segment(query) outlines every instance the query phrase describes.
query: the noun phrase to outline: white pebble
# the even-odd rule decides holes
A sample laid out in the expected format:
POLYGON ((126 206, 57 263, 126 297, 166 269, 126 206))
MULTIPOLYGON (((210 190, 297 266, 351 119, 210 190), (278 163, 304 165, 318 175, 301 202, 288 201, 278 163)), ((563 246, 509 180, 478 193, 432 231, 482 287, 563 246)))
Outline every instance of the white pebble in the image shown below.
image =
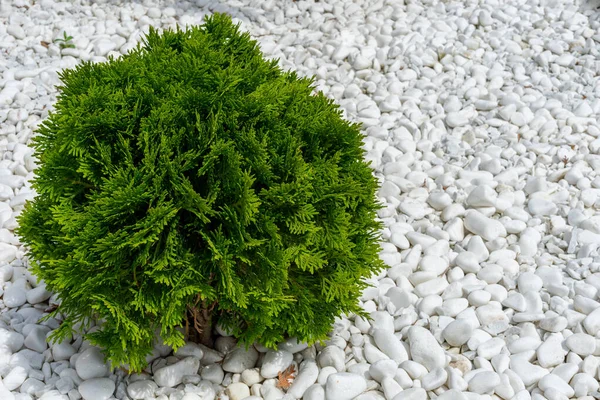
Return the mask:
POLYGON ((279 350, 277 351, 268 351, 265 355, 261 368, 260 373, 264 378, 272 378, 277 377, 279 373, 283 371, 290 366, 293 360, 293 356, 290 352, 283 350, 279 350))
POLYGON ((183 377, 187 375, 193 375, 197 373, 199 368, 200 362, 197 358, 192 357, 188 357, 174 364, 161 368, 154 372, 154 380, 156 384, 162 387, 174 387, 178 385, 183 381, 183 377))
POLYGON ((313 385, 316 381, 319 373, 318 367, 314 360, 307 359, 309 360, 305 360, 300 364, 298 373, 289 389, 287 390, 287 394, 295 398, 301 399, 307 389, 313 385))
POLYGON ((228 386, 225 392, 231 400, 241 400, 250 396, 250 391, 249 387, 245 384, 241 382, 233 383, 228 386))
POLYGON ((330 375, 327 379, 325 387, 325 396, 327 399, 346 400, 350 400, 362 393, 367 389, 367 384, 366 379, 362 376, 344 372, 340 372, 330 375))
POLYGON ((410 344, 411 359, 425 366, 430 371, 436 368, 444 368, 447 363, 446 357, 444 351, 429 330, 417 326, 413 326, 408 331, 408 335, 407 337, 410 344))
POLYGON ((447 325, 443 331, 443 336, 446 341, 452 346, 456 347, 461 346, 467 342, 470 338, 473 332, 473 328, 471 324, 464 320, 459 319, 454 321, 447 325))
POLYGON ((95 378, 93 379, 85 380, 78 388, 81 395, 84 400, 107 400, 112 396, 115 389, 115 383, 111 379, 105 378, 95 378))
POLYGON ((77 373, 81 379, 86 380, 94 378, 101 378, 107 376, 109 371, 108 365, 104 362, 104 356, 97 347, 90 347, 78 356, 75 365, 77 373))
POLYGON ((492 241, 500 237, 505 237, 507 234, 506 230, 502 224, 497 220, 489 218, 477 211, 473 210, 468 210, 465 214, 464 225, 466 229, 480 236, 487 241, 492 241))
POLYGON ((22 383, 27 379, 28 373, 26 369, 21 366, 17 366, 12 368, 12 370, 1 380, 5 388, 11 391, 15 390, 20 387, 22 383))
POLYGON ((250 346, 247 351, 241 347, 236 347, 226 355, 223 361, 222 366, 223 370, 227 372, 236 373, 240 373, 247 369, 253 368, 258 360, 258 353, 254 347, 250 346))
POLYGON ((158 388, 158 385, 154 382, 150 380, 140 380, 128 384, 127 389, 127 393, 132 399, 136 400, 140 400, 154 396, 154 394, 158 388))
POLYGON ((596 347, 596 340, 593 336, 582 333, 576 333, 566 338, 566 345, 568 349, 581 356, 584 357, 594 354, 596 347))
POLYGON ((322 368, 330 366, 334 368, 339 372, 344 371, 345 367, 345 356, 344 351, 340 348, 334 345, 330 345, 321 350, 317 357, 317 361, 320 367, 322 368))

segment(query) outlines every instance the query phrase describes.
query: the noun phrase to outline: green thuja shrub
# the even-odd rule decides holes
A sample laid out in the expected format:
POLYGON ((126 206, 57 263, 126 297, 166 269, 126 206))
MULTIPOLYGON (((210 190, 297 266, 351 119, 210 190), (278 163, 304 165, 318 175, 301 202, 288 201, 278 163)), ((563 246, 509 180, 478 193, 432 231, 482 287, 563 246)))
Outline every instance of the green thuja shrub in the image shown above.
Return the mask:
POLYGON ((87 62, 61 73, 62 85, 55 109, 39 128, 32 144, 39 162, 33 184, 37 194, 20 215, 18 233, 28 250, 34 273, 62 300, 54 314, 64 319, 51 338, 60 341, 91 320, 102 321, 99 328, 84 336, 103 349, 112 365, 127 364, 137 372, 146 365, 145 357, 152 352, 156 330, 165 343, 176 348, 184 344, 184 326, 189 325, 206 334, 216 321, 246 345, 256 341, 270 348, 290 336, 312 343, 326 339, 335 317, 343 313, 366 314, 357 304, 366 278, 384 267, 378 257, 380 223, 375 219, 377 182, 363 157, 360 126, 343 121, 339 107, 321 93, 314 94, 314 80, 280 70, 276 60, 266 61, 255 42, 225 15, 213 14, 200 26, 183 31, 149 32, 142 45, 124 57, 97 64, 87 62))

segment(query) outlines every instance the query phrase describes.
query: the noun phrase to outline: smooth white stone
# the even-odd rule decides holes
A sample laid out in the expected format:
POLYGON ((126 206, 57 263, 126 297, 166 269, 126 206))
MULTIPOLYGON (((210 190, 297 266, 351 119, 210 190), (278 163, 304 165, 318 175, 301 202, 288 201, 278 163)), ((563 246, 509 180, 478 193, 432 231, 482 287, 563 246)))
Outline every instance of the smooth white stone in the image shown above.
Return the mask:
POLYGON ((190 342, 179 348, 174 352, 174 355, 180 358, 190 357, 194 357, 200 359, 202 359, 204 355, 204 352, 201 347, 197 344, 190 342))
POLYGON ((52 293, 46 290, 46 285, 42 282, 36 287, 26 292, 26 296, 27 302, 31 304, 37 304, 43 302, 47 300, 51 297, 52 293))
POLYGON ((105 400, 109 399, 112 395, 115 389, 115 383, 111 379, 105 378, 96 378, 92 379, 86 380, 83 383, 79 385, 78 389, 81 395, 84 400, 105 400))
POLYGON ((535 216, 551 216, 556 214, 558 210, 555 204, 551 201, 540 198, 533 198, 528 201, 528 209, 531 214, 535 216))
POLYGON ((481 267, 479 263, 477 255, 474 253, 469 251, 465 251, 458 254, 454 261, 456 265, 460 268, 466 273, 476 273, 480 271, 481 267))
MULTIPOLYGON (((583 321, 583 325, 586 331, 591 335, 596 335, 600 330, 600 307, 589 314, 585 318, 583 321)), ((1 345, 1 339, 0 342, 1 345)))
POLYGON ((476 314, 482 326, 485 330, 491 334, 495 335, 505 331, 509 326, 509 320, 507 316, 502 309, 496 306, 497 302, 496 304, 490 304, 476 308, 476 314))
POLYGON ((427 201, 430 206, 439 211, 444 209, 452 204, 452 198, 447 193, 443 192, 432 192, 429 196, 427 201))
POLYGON ((542 319, 539 323, 539 327, 544 330, 551 332, 562 332, 569 324, 568 320, 565 317, 559 316, 557 317, 549 317, 542 319))
MULTIPOLYGON (((41 400, 70 400, 70 398, 66 395, 61 394, 61 393, 56 390, 51 390, 46 392, 38 399, 41 400)), ((79 395, 79 392, 76 393, 79 395)), ((6 399, 9 400, 11 399, 6 399)))
POLYGON ((158 385, 154 381, 150 380, 141 380, 128 384, 127 388, 127 392, 130 398, 134 400, 141 400, 153 397, 155 393, 158 389, 158 385))
POLYGON ((474 236, 470 238, 467 248, 467 251, 473 253, 477 256, 477 260, 480 262, 486 261, 488 258, 490 253, 485 244, 480 236, 474 236))
POLYGON ((469 304, 474 306, 477 307, 485 305, 489 303, 491 299, 491 295, 492 294, 487 291, 483 290, 475 290, 468 295, 468 300, 469 304))
POLYGON ((212 382, 216 384, 221 384, 223 380, 224 376, 224 372, 220 364, 209 364, 202 369, 201 375, 202 379, 212 382))
POLYGON ((386 360, 390 358, 375 346, 368 342, 364 344, 363 351, 364 357, 367 361, 369 363, 373 364, 381 360, 386 360))
POLYGON ((293 354, 300 352, 308 348, 308 344, 305 342, 300 343, 297 338, 293 337, 294 338, 290 338, 283 342, 278 345, 278 349, 287 351, 293 354))
POLYGON ((418 297, 412 293, 408 292, 408 291, 398 287, 392 287, 386 292, 385 296, 389 298, 391 303, 395 306, 397 310, 403 309, 415 304, 418 299, 418 297))
POLYGON ((442 257, 430 255, 426 255, 419 261, 419 271, 430 272, 438 276, 442 275, 448 268, 448 260, 442 257))
MULTIPOLYGON (((374 379, 369 372, 371 367, 376 364, 370 364, 366 362, 361 362, 348 366, 345 372, 356 374, 363 376, 368 380, 370 379, 374 379)), ((389 363, 394 363, 394 368, 398 368, 392 360, 386 359, 387 360, 380 360, 389 363)), ((353 347, 353 352, 355 351, 353 347)))
POLYGON ((544 376, 550 373, 548 370, 538 365, 531 364, 525 357, 520 355, 516 355, 511 357, 510 365, 510 369, 520 377, 522 381, 525 386, 529 386, 537 382, 544 376))
POLYGON ((227 353, 223 361, 222 367, 224 371, 234 373, 242 373, 244 370, 252 368, 255 366, 259 356, 257 351, 254 347, 250 346, 247 351, 242 347, 238 347, 234 348, 231 352, 227 353))
POLYGON ((20 387, 22 383, 26 380, 28 376, 28 372, 23 366, 17 366, 12 368, 12 370, 1 380, 5 388, 11 391, 15 390, 20 387))
POLYGON ((563 338, 561 334, 553 333, 539 346, 536 352, 539 365, 545 368, 552 367, 563 363, 567 352, 562 346, 563 338))
POLYGON ((372 364, 368 370, 369 375, 375 380, 380 383, 386 377, 394 377, 398 368, 398 364, 393 360, 389 359, 385 360, 385 359, 372 364))
POLYGON ((521 353, 527 351, 535 351, 542 344, 541 340, 536 337, 530 336, 524 336, 508 344, 507 348, 511 354, 516 354, 521 353))
POLYGON ((97 56, 106 56, 110 51, 114 50, 117 46, 117 44, 111 40, 107 39, 100 39, 95 42, 95 43, 93 47, 95 52, 97 56))
POLYGON ((28 348, 39 353, 43 353, 47 349, 48 345, 46 338, 46 330, 40 327, 36 327, 28 334, 24 341, 24 345, 28 348))
POLYGON ((505 346, 504 340, 500 338, 493 338, 481 344, 477 347, 477 355, 487 360, 491 360, 495 356, 499 354, 505 346))
MULTIPOLYGON (((17 249, 14 245, 6 243, 0 243, 0 263, 9 263, 16 259, 17 253, 17 249)), ((11 213, 7 214, 6 219, 2 215, 1 208, 0 211, 0 228, 11 219, 11 213)))
POLYGON ((500 384, 501 381, 499 376, 496 372, 490 371, 482 371, 473 376, 469 382, 468 387, 469 391, 480 394, 491 394, 496 386, 500 384))
POLYGON ((465 212, 464 225, 466 229, 488 241, 492 241, 500 237, 506 237, 507 233, 503 225, 497 220, 489 218, 477 211, 473 210, 469 210, 465 212))
POLYGON ((394 317, 386 312, 376 311, 371 313, 370 318, 371 316, 371 329, 374 331, 378 329, 386 330, 391 333, 395 333, 394 322, 394 317))
POLYGON ((529 272, 524 272, 518 277, 517 284, 518 289, 520 294, 524 294, 528 292, 539 292, 543 286, 543 282, 541 278, 533 273, 529 272))
POLYGON ((465 238, 464 228, 464 224, 461 218, 457 217, 449 221, 444 225, 444 229, 448 234, 450 241, 461 241, 465 238))
POLYGON ((86 380, 94 378, 101 378, 107 376, 109 371, 109 367, 104 360, 104 356, 97 347, 90 347, 78 356, 75 365, 77 373, 81 379, 86 380))
POLYGON ((565 343, 567 348, 577 354, 583 357, 594 354, 596 347, 596 340, 593 336, 582 333, 575 333, 567 338, 565 343))
POLYGON ((378 348, 390 358, 398 364, 399 364, 409 359, 408 354, 404 346, 398 337, 386 330, 375 329, 372 335, 378 348))
POLYGON ((414 292, 418 297, 424 298, 428 296, 437 295, 441 294, 448 287, 449 283, 445 277, 440 277, 438 278, 432 279, 419 284, 415 287, 414 292))
POLYGON ((265 378, 273 378, 277 377, 279 373, 283 371, 290 366, 293 360, 293 354, 287 351, 283 350, 274 351, 270 350, 265 354, 262 365, 260 370, 260 374, 265 378))
MULTIPOLYGON (((241 381, 250 387, 255 384, 258 383, 262 382, 264 380, 260 373, 260 368, 251 368, 253 369, 248 369, 241 373, 241 381)), ((215 365, 219 365, 217 364, 212 364, 215 365)), ((221 376, 221 380, 222 382, 222 378, 221 376)))
POLYGON ((451 128, 456 128, 464 126, 468 124, 470 119, 467 113, 461 111, 459 112, 452 112, 448 113, 445 119, 446 124, 451 128))
POLYGON ((26 38, 26 34, 24 29, 21 26, 17 25, 9 25, 6 29, 6 33, 7 33, 18 39, 22 40, 26 38))
POLYGON ((379 106, 379 109, 383 112, 401 111, 402 105, 400 101, 398 96, 394 94, 392 94, 387 96, 379 106))
POLYGON ((448 377, 448 373, 444 369, 440 368, 436 368, 423 377, 421 381, 423 388, 428 391, 434 390, 440 387, 445 384, 448 377))
POLYGON ((515 292, 510 295, 504 300, 502 301, 502 305, 513 309, 519 312, 524 312, 526 309, 526 301, 523 295, 519 292, 515 292))
POLYGON ((76 353, 76 349, 70 344, 66 340, 60 343, 56 343, 52 345, 52 354, 55 361, 68 360, 76 353))
POLYGON ((337 372, 337 371, 334 367, 330 366, 327 366, 320 369, 319 374, 317 379, 317 383, 324 385, 326 383, 328 376, 337 372))
MULTIPOLYGON (((215 387, 212 383, 200 380, 196 381, 195 380, 191 383, 197 386, 190 388, 201 400, 214 400, 216 397, 216 392, 215 387)), ((186 385, 186 389, 190 386, 186 385)), ((197 376, 192 376, 192 377, 197 378, 197 376)), ((184 379, 184 382, 188 379, 184 379)))
POLYGON ((549 390, 549 389, 553 389, 557 391, 568 398, 570 398, 574 395, 574 391, 572 387, 566 382, 561 379, 557 379, 551 374, 549 374, 540 379, 538 383, 538 387, 545 392, 549 390))
POLYGON ((62 377, 57 381, 55 385, 58 390, 62 393, 67 393, 71 390, 75 389, 75 383, 70 377, 66 376, 62 377))
POLYGON ((589 393, 593 392, 598 391, 600 385, 597 379, 589 374, 583 373, 579 373, 574 376, 570 382, 571 385, 574 390, 574 396, 578 398, 589 395, 589 393))
POLYGON ((410 351, 412 360, 416 361, 426 367, 430 371, 436 368, 444 368, 447 363, 446 356, 444 351, 429 330, 417 326, 413 326, 408 331, 408 335, 407 337, 410 344, 410 351))
POLYGON ((339 372, 344 371, 345 367, 345 356, 344 351, 340 348, 334 345, 330 345, 321 350, 321 351, 317 356, 317 362, 321 368, 325 367, 330 366, 334 368, 339 372))
POLYGON ((362 393, 367 389, 367 384, 366 379, 362 376, 354 374, 342 372, 332 374, 328 378, 325 387, 325 396, 327 399, 346 400, 350 400, 362 393))
POLYGON ((417 72, 412 69, 404 69, 397 72, 397 77, 400 82, 405 82, 415 80, 417 77, 417 72))
POLYGON ((306 359, 300 364, 298 373, 289 389, 287 390, 287 394, 293 397, 298 399, 302 398, 307 389, 313 385, 317 380, 319 372, 319 368, 314 360, 306 359))
POLYGON ((0 328, 0 346, 6 346, 14 353, 18 352, 22 347, 24 343, 24 338, 22 334, 2 328, 0 328))
POLYGON ((460 391, 455 389, 451 389, 444 392, 435 399, 440 400, 467 400, 467 397, 460 391))
POLYGON ((553 369, 552 374, 557 376, 563 380, 563 381, 568 382, 572 379, 579 370, 579 366, 577 364, 568 362, 553 369))
POLYGON ((469 194, 466 201, 467 204, 472 207, 493 207, 495 206, 498 195, 496 191, 490 187, 486 185, 481 185, 474 188, 469 194))
POLYGON ((444 300, 442 306, 438 309, 438 314, 451 317, 455 317, 469 306, 468 300, 463 298, 455 298, 451 299, 444 300))
POLYGON ((325 400, 325 390, 322 384, 314 384, 307 389, 303 397, 303 400, 325 400))
POLYGON ((225 393, 229 396, 230 400, 241 400, 250 396, 250 391, 249 387, 245 384, 241 382, 236 382, 238 383, 233 383, 227 387, 225 393))
POLYGON ((396 382, 393 378, 389 377, 387 377, 383 379, 381 383, 381 387, 383 390, 384 395, 385 399, 393 399, 398 393, 402 392, 403 389, 398 382, 396 382))
MULTIPOLYGON (((208 365, 213 363, 217 363, 221 362, 224 358, 224 355, 218 351, 207 347, 207 346, 201 344, 197 344, 198 347, 202 350, 203 354, 202 359, 201 357, 202 362, 204 365, 208 365)), ((190 356, 194 356, 196 355, 192 355, 190 356)))
POLYGON ((24 381, 20 388, 21 393, 25 393, 28 394, 33 395, 37 392, 42 392, 45 386, 45 384, 41 381, 37 379, 33 378, 30 377, 24 381))
MULTIPOLYGON (((0 268, 0 282, 4 283, 10 281, 13 275, 14 269, 11 265, 5 265, 1 267, 0 268)), ((1 205, 0 208, 0 217, 2 213, 1 205)), ((7 206, 8 210, 11 210, 10 207, 7 206)), ((6 204, 6 203, 0 203, 1 204, 7 205, 6 204)), ((9 212, 12 213, 12 211, 9 212)))
POLYGON ((26 292, 22 286, 15 282, 11 287, 7 288, 4 292, 3 299, 6 306, 10 308, 17 308, 21 306, 27 302, 26 292))
POLYGON ((392 400, 426 400, 427 398, 427 392, 422 388, 409 388, 411 389, 404 390, 394 397, 392 400))
POLYGON ((443 336, 447 343, 452 346, 457 347, 461 346, 467 342, 470 338, 473 332, 473 328, 471 324, 464 320, 457 319, 446 326, 443 331, 443 336))
POLYGON ((161 368, 154 372, 154 380, 156 384, 162 387, 174 387, 180 384, 183 380, 183 376, 197 374, 201 362, 196 358, 192 357, 188 357, 174 364, 161 368))
MULTIPOLYGON (((182 400, 202 400, 202 398, 198 395, 195 393, 185 393, 181 399, 182 400)), ((249 395, 248 397, 250 397, 249 395)))

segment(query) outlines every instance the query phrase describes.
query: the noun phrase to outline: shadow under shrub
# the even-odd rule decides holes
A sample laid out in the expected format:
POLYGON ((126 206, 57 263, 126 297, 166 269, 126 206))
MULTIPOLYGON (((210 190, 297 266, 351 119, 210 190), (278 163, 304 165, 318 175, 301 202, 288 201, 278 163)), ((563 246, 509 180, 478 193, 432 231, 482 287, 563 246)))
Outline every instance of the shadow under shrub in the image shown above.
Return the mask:
POLYGON ((138 372, 151 352, 157 330, 165 343, 176 348, 184 344, 183 325, 195 325, 206 341, 213 318, 247 345, 255 341, 271 348, 289 336, 311 343, 325 339, 336 316, 342 313, 366 314, 358 305, 358 297, 367 285, 362 279, 382 270, 377 241, 381 224, 375 220, 377 182, 363 157, 360 126, 343 121, 339 107, 320 93, 314 95, 313 80, 279 69, 276 60, 266 61, 255 42, 225 15, 215 13, 200 26, 181 31, 149 32, 142 45, 128 55, 99 64, 84 63, 61 74, 63 84, 54 110, 40 127, 32 143, 40 163, 32 185, 38 194, 20 214, 18 233, 28 250, 33 270, 62 301, 57 311, 65 319, 51 337, 62 341, 87 320, 103 320, 97 330, 84 336, 103 349, 113 365, 126 364, 138 372))

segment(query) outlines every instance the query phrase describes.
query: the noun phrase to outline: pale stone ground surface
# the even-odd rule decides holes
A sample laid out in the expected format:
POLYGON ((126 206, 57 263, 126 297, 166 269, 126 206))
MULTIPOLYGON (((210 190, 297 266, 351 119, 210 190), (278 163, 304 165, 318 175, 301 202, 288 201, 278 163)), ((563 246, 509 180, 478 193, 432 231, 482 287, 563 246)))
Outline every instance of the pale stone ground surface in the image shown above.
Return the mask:
POLYGON ((600 256, 600 129, 598 118, 600 111, 600 15, 597 3, 571 0, 385 1, 198 0, 194 2, 152 1, 102 1, 2 0, 0 8, 0 289, 0 398, 4 400, 69 400, 144 399, 181 400, 306 398, 310 400, 447 399, 597 399, 600 358, 600 256), (348 119, 364 123, 366 152, 381 183, 380 197, 388 206, 378 214, 386 223, 382 256, 390 268, 372 281, 361 300, 374 319, 370 322, 354 317, 339 319, 325 348, 283 343, 278 352, 236 350, 233 338, 220 337, 214 351, 191 344, 172 355, 169 348, 158 347, 149 372, 127 377, 120 371, 110 372, 98 350, 79 339, 48 347, 44 337, 59 324, 55 319, 37 325, 38 316, 56 299, 26 271, 22 248, 13 233, 16 215, 33 195, 28 184, 36 165, 27 142, 56 99, 57 72, 85 60, 99 61, 130 51, 149 28, 201 23, 204 15, 213 11, 229 12, 258 38, 266 55, 280 58, 282 66, 317 76, 318 87, 341 104, 348 119), (275 386, 275 375, 293 363, 301 371, 286 394, 275 386), (74 37, 75 49, 41 46, 65 32, 74 37))

